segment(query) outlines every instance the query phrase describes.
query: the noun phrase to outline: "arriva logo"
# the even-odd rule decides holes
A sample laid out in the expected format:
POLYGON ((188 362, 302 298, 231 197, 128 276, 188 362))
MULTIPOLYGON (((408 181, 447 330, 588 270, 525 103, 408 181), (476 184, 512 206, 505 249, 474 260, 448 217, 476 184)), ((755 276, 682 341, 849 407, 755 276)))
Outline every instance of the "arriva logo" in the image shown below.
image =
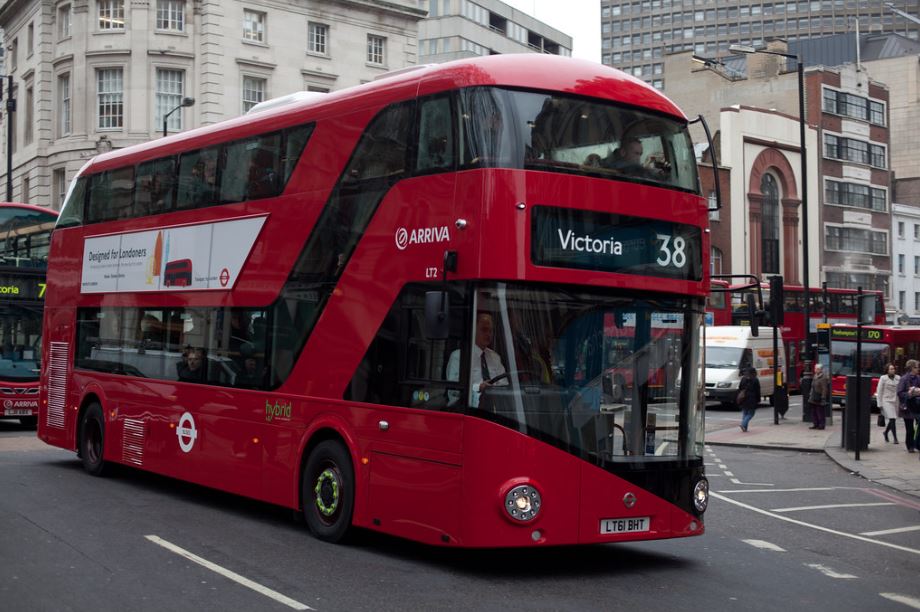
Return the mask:
POLYGON ((447 242, 450 238, 448 226, 442 226, 438 227, 423 228, 408 230, 405 228, 399 228, 395 235, 395 239, 396 245, 399 250, 405 250, 409 245, 416 244, 425 244, 447 242))

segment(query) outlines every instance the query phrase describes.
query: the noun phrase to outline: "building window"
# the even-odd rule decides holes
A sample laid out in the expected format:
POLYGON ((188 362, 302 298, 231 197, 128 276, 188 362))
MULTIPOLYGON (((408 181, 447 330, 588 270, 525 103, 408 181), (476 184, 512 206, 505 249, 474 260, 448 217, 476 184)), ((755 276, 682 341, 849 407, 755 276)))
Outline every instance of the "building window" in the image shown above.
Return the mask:
MULTIPOLYGON (((184 94, 184 70, 156 69, 155 126, 158 130, 163 122, 163 118, 168 113, 180 105, 184 94)), ((168 117, 167 131, 182 131, 182 111, 176 111, 168 117)))
POLYGON ((28 145, 32 143, 33 139, 34 111, 34 89, 30 84, 26 89, 24 131, 24 145, 28 145))
POLYGON ((308 52, 321 55, 328 55, 328 39, 329 29, 328 25, 316 23, 308 23, 308 52))
POLYGON ((708 195, 708 199, 709 217, 710 221, 720 221, 720 210, 716 207, 718 206, 718 202, 715 191, 710 191, 708 195))
POLYGON ((884 147, 863 141, 825 133, 824 138, 824 156, 828 158, 864 164, 886 169, 886 153, 884 147))
POLYGON ((100 30, 110 31, 115 30, 124 30, 125 26, 124 5, 124 0, 98 0, 97 4, 98 10, 98 25, 100 30))
POLYGON ((249 10, 244 10, 244 17, 243 40, 261 43, 265 43, 265 27, 266 13, 249 10))
POLYGON ((920 256, 914 256, 914 275, 920 275, 920 256))
POLYGON ((899 254, 898 257, 898 273, 900 274, 904 274, 905 272, 905 255, 903 254, 899 254))
POLYGON ((711 265, 710 274, 722 274, 723 260, 723 255, 721 250, 713 246, 711 249, 711 265))
POLYGON ((58 76, 57 82, 58 88, 58 137, 68 136, 71 132, 71 119, 72 115, 71 108, 71 99, 70 76, 69 72, 58 76))
POLYGON ((27 175, 22 178, 22 197, 21 202, 26 203, 30 202, 30 179, 27 175))
POLYGON ((385 65, 385 44, 386 40, 384 37, 373 35, 367 35, 367 62, 376 65, 385 65))
POLYGON ((887 211, 887 194, 884 189, 872 187, 868 185, 843 182, 829 179, 825 183, 825 197, 826 203, 844 206, 850 206, 883 212, 887 211))
POLYGON ((763 194, 762 209, 761 237, 762 247, 762 274, 779 274, 779 233, 780 229, 779 220, 779 192, 776 180, 771 174, 764 174, 761 185, 761 193, 763 194))
POLYGON ((161 30, 183 32, 185 20, 185 0, 157 0, 157 20, 156 29, 161 30))
POLYGON ((905 226, 904 222, 899 221, 897 226, 897 230, 898 238, 904 238, 904 226, 905 226))
POLYGON ((65 4, 58 8, 57 16, 58 22, 58 35, 59 39, 65 39, 71 37, 72 33, 72 12, 70 4, 65 4))
POLYGON ((879 255, 888 255, 887 233, 864 229, 826 225, 825 244, 827 250, 847 252, 858 252, 879 255))
POLYGON ((905 308, 905 298, 906 292, 904 291, 899 291, 898 295, 899 309, 903 311, 905 308))
POLYGON ((27 29, 27 57, 32 57, 34 50, 34 23, 29 23, 27 29))
POLYGON ((60 210, 63 204, 67 189, 66 174, 65 168, 58 168, 53 170, 52 184, 53 192, 52 198, 53 206, 56 210, 60 210))
POLYGON ((123 68, 118 68, 97 69, 97 98, 98 128, 103 129, 123 128, 123 68))
POLYGON ((9 70, 11 72, 15 72, 17 68, 18 60, 18 38, 14 38, 9 46, 8 52, 9 70))
POLYGON ((861 96, 831 89, 824 87, 822 99, 822 108, 824 112, 870 122, 883 127, 886 123, 885 118, 885 105, 881 102, 877 102, 861 96))
POLYGON ((242 100, 243 102, 243 112, 247 112, 251 108, 265 99, 266 83, 266 79, 259 78, 255 77, 245 76, 243 80, 242 100))
POLYGON ((914 309, 915 311, 920 310, 920 292, 915 292, 914 297, 914 309))

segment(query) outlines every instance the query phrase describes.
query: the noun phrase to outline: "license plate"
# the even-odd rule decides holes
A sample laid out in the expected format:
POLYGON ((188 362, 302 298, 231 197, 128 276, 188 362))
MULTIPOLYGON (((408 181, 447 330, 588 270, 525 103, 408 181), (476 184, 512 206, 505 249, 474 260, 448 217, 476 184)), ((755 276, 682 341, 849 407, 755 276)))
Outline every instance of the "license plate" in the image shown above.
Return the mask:
POLYGON ((32 416, 33 413, 31 409, 5 409, 4 416, 32 416))
POLYGON ((633 517, 635 518, 603 519, 600 522, 600 534, 610 534, 627 533, 646 532, 650 530, 650 517, 633 517))

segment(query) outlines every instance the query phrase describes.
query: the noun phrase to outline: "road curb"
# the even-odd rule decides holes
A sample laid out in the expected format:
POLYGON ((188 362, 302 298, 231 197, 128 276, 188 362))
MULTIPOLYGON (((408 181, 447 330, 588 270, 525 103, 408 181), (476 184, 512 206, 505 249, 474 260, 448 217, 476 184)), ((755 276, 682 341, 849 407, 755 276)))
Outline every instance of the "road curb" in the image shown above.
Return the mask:
POLYGON ((815 448, 796 447, 771 445, 751 443, 721 442, 707 441, 705 445, 710 446, 737 447, 764 450, 774 450, 795 451, 809 453, 818 453, 827 452, 823 449, 815 448))

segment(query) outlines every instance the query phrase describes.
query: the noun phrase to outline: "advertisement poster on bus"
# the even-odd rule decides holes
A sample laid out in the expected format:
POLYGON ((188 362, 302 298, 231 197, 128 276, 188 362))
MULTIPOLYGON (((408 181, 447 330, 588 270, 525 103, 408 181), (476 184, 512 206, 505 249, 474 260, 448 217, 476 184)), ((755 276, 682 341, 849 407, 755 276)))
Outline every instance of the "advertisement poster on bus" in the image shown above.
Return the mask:
POLYGON ((265 215, 218 222, 162 228, 86 238, 84 245, 81 285, 81 293, 108 293, 164 291, 231 290, 265 221, 265 215))

